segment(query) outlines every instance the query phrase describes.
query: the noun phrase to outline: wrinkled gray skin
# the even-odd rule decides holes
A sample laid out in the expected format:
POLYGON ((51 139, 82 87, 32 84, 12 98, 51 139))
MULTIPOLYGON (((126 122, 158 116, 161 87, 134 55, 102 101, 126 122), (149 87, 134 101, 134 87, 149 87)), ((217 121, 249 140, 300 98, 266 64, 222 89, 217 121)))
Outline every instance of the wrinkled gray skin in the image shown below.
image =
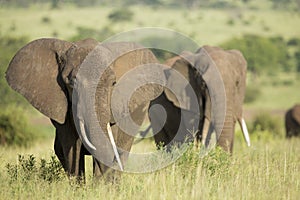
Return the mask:
POLYGON ((286 138, 290 138, 296 136, 294 137, 300 136, 300 104, 297 104, 286 112, 285 117, 285 124, 286 134, 286 138))
MULTIPOLYGON (((99 43, 91 38, 73 43, 56 39, 39 39, 28 44, 18 51, 10 63, 6 75, 7 81, 12 88, 23 95, 33 106, 45 115, 50 118, 56 129, 56 133, 54 145, 55 152, 66 172, 71 176, 84 177, 85 164, 84 163, 84 155, 90 154, 82 144, 79 136, 84 133, 77 132, 75 127, 72 110, 72 95, 75 78, 81 64, 87 56, 99 43)), ((110 98, 113 87, 123 74, 129 70, 141 64, 158 62, 155 57, 149 50, 143 49, 142 50, 134 51, 118 58, 116 61, 109 66, 99 81, 95 97, 95 106, 100 125, 107 136, 106 124, 110 122, 116 145, 124 150, 129 152, 131 148, 133 140, 132 136, 126 134, 116 126, 110 110, 110 98)), ((146 103, 138 101, 133 95, 133 101, 129 105, 132 117, 135 122, 140 125, 144 119, 146 103)), ((111 169, 99 162, 94 158, 93 172, 96 177, 102 177, 105 173, 110 180, 117 176, 116 170, 111 169)), ((134 43, 117 43, 104 45, 108 52, 126 52, 137 47, 134 43)), ((116 163, 114 154, 105 152, 101 154, 116 163)), ((120 155, 121 159, 124 165, 129 155, 125 153, 120 155)), ((147 95, 147 86, 140 88, 147 95)), ((101 54, 98 59, 101 60, 101 54)))
MULTIPOLYGON (((210 139, 209 137, 214 128, 212 122, 217 123, 224 123, 217 144, 226 151, 231 153, 233 148, 235 124, 238 119, 241 125, 242 115, 242 106, 245 94, 246 84, 246 76, 247 64, 242 54, 236 50, 232 50, 226 51, 218 47, 204 46, 197 51, 195 55, 190 53, 193 62, 187 62, 186 56, 173 58, 166 63, 187 78, 196 93, 200 107, 199 120, 199 124, 195 124, 195 131, 199 130, 194 136, 187 130, 185 134, 190 141, 196 138, 196 143, 202 140, 203 144, 208 145, 210 139), (209 70, 206 71, 200 75, 195 69, 196 64, 199 69, 204 69, 207 65, 206 61, 201 59, 201 57, 197 57, 197 53, 204 50, 207 52, 216 65, 224 82, 224 88, 222 88, 220 84, 216 85, 211 81, 215 76, 213 73, 209 74, 209 70), (220 103, 222 97, 221 92, 225 88, 226 98, 226 110, 225 119, 221 115, 222 111, 222 107, 216 108, 220 103)), ((160 119, 159 114, 154 112, 149 114, 149 116, 154 133, 158 133, 154 137, 156 144, 162 144, 167 145, 176 142, 182 143, 182 141, 176 141, 175 134, 178 130, 180 121, 181 109, 187 110, 179 106, 176 99, 166 87, 163 93, 157 98, 150 103, 150 107, 158 103, 165 108, 168 117, 163 128, 159 130, 160 119)), ((173 83, 175 85, 181 83, 173 83)))

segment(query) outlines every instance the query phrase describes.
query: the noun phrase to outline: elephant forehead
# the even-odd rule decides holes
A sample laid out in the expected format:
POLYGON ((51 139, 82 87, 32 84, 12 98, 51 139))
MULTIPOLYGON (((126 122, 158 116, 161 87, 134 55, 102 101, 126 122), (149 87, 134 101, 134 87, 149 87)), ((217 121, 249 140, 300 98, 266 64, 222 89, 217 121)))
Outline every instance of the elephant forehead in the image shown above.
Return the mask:
POLYGON ((126 73, 130 71, 130 70, 134 68, 145 64, 158 63, 157 59, 155 57, 151 51, 147 49, 135 49, 137 50, 130 51, 118 57, 111 66, 116 75, 117 82, 125 73, 126 73))
POLYGON ((76 43, 67 51, 66 56, 66 63, 64 67, 63 74, 62 72, 63 76, 64 77, 68 76, 75 77, 78 72, 80 66, 90 52, 95 48, 96 44, 97 43, 93 43, 89 42, 86 44, 85 41, 80 41, 77 45, 76 43))

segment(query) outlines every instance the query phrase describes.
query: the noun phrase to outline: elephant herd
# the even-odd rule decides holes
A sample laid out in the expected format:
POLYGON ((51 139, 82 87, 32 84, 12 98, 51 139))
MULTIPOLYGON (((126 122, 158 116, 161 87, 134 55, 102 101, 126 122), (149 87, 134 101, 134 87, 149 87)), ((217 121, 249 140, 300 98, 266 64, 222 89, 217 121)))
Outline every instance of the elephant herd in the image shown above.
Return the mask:
MULTIPOLYGON (((243 116, 243 103, 245 95, 247 63, 241 52, 234 50, 224 50, 218 47, 204 46, 193 53, 185 51, 181 54, 166 61, 163 68, 152 51, 136 43, 124 42, 100 43, 92 39, 87 39, 75 42, 69 42, 57 39, 47 38, 33 41, 26 45, 18 51, 9 64, 6 74, 8 84, 27 99, 30 104, 50 119, 56 130, 54 149, 56 154, 64 169, 70 176, 83 177, 85 169, 84 155, 93 155, 93 172, 96 177, 101 177, 108 174, 113 177, 123 170, 133 143, 136 134, 144 120, 148 115, 153 132, 153 136, 156 144, 165 146, 169 151, 173 145, 179 145, 185 142, 193 142, 197 145, 202 144, 205 148, 209 145, 214 133, 218 145, 231 154, 234 141, 235 123, 239 123, 248 146, 250 146, 249 134, 243 116), (141 84, 138 80, 144 80, 146 76, 163 80, 162 85, 150 80, 145 84, 141 84), (135 83, 139 83, 138 87, 133 87, 135 83)), ((300 104, 286 113, 287 136, 295 135, 300 132, 300 104)))

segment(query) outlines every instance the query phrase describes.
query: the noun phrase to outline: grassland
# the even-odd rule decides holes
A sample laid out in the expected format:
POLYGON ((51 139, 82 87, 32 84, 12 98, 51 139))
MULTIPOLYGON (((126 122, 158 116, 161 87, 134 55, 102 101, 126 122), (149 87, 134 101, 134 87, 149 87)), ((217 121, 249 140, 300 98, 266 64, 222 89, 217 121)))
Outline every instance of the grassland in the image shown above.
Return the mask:
MULTIPOLYGON (((155 173, 141 174, 123 174, 120 182, 114 185, 105 184, 101 181, 96 184, 91 180, 91 158, 87 162, 87 183, 83 185, 77 185, 65 179, 51 183, 34 177, 25 181, 21 178, 13 182, 5 167, 7 163, 16 164, 18 155, 33 154, 37 159, 44 158, 49 159, 53 152, 54 129, 46 118, 34 111, 30 111, 29 116, 31 124, 38 132, 45 136, 29 148, 11 147, 0 146, 0 199, 300 199, 300 192, 300 144, 300 139, 284 140, 283 133, 277 138, 267 131, 259 131, 251 135, 252 147, 247 149, 239 131, 237 131, 233 157, 229 157, 215 150, 204 159, 198 159, 196 152, 190 151, 176 163, 155 173)), ((287 39, 300 36, 300 14, 283 11, 275 11, 266 6, 256 10, 246 9, 219 10, 203 9, 189 11, 172 8, 156 8, 135 6, 130 8, 134 13, 133 21, 127 22, 113 23, 106 17, 115 7, 109 6, 90 8, 77 8, 70 6, 66 6, 57 10, 51 10, 47 7, 38 5, 27 9, 13 8, 0 8, 0 35, 25 36, 30 40, 45 37, 56 37, 67 40, 77 33, 77 28, 82 27, 100 30, 109 26, 115 33, 143 26, 150 26, 170 28, 188 35, 200 44, 208 44, 217 45, 233 37, 237 37, 247 33, 269 36, 281 36, 287 39)), ((300 100, 300 80, 293 73, 281 73, 276 75, 253 78, 248 77, 248 84, 260 88, 261 94, 255 102, 244 105, 250 120, 253 116, 263 111, 277 114, 282 120, 284 110, 300 100)), ((153 143, 143 142, 133 147, 134 151, 139 152, 154 148, 153 143)))
POLYGON ((247 148, 239 143, 236 144, 236 150, 231 158, 217 151, 213 151, 210 155, 199 161, 196 152, 190 151, 181 158, 174 164, 154 173, 142 174, 123 174, 119 182, 113 185, 105 184, 101 181, 95 184, 89 176, 86 185, 77 186, 65 179, 55 182, 50 183, 32 177, 24 181, 19 174, 19 181, 11 181, 11 178, 6 171, 4 165, 7 163, 15 163, 15 152, 29 153, 48 158, 52 153, 45 149, 45 143, 37 144, 31 148, 26 150, 22 149, 5 149, 1 147, 1 177, 0 187, 2 192, 0 199, 109 199, 199 199, 299 199, 300 180, 299 171, 299 139, 287 140, 278 139, 269 141, 256 141, 251 148, 247 148))
POLYGON ((92 28, 98 30, 109 27, 116 33, 140 27, 159 27, 173 29, 183 33, 192 38, 200 44, 211 44, 215 45, 233 37, 237 37, 243 34, 248 33, 271 36, 282 36, 285 38, 297 37, 300 33, 300 16, 294 12, 275 11, 270 9, 258 10, 241 9, 221 10, 204 9, 192 10, 144 7, 134 6, 130 8, 134 14, 133 18, 130 22, 112 23, 107 17, 110 12, 116 8, 112 7, 78 8, 67 6, 57 10, 51 10, 47 7, 35 6, 27 9, 5 8, 0 9, 0 20, 1 34, 7 34, 17 36, 27 36, 30 40, 43 37, 58 37, 62 39, 68 39, 76 33, 78 27, 92 28))

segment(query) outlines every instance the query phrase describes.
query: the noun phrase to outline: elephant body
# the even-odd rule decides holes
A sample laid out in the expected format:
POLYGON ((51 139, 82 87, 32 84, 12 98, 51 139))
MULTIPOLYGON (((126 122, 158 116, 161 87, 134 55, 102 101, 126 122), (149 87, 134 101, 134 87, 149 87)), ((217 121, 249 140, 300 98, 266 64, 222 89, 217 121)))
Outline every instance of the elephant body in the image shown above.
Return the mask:
POLYGON ((293 137, 294 136, 299 137, 300 135, 300 105, 298 104, 296 104, 296 105, 287 111, 285 115, 285 121, 286 137, 289 138, 293 137))
MULTIPOLYGON (((84 155, 88 155, 92 154, 94 158, 94 175, 101 178, 107 171, 111 171, 109 178, 113 177, 117 170, 109 170, 110 167, 98 160, 105 160, 113 165, 120 166, 125 163, 132 145, 134 133, 128 134, 118 127, 111 111, 111 97, 113 89, 123 75, 130 70, 140 65, 158 62, 150 50, 144 48, 134 43, 125 42, 101 44, 93 39, 88 39, 75 42, 69 42, 61 40, 49 38, 35 40, 19 50, 10 63, 6 75, 7 81, 12 88, 23 95, 35 108, 51 119, 52 124, 56 127, 56 133, 54 145, 55 152, 66 172, 71 176, 84 177, 84 155), (91 109, 86 106, 87 99, 92 98, 85 93, 91 86, 86 84, 94 74, 93 71, 99 65, 107 66, 101 77, 97 80, 95 96, 95 105, 91 105, 96 109, 97 121, 104 132, 104 139, 109 138, 106 143, 99 140, 97 136, 91 134, 91 130, 95 127, 90 127, 90 120, 89 116, 85 116, 85 109, 91 109), (80 77, 83 82, 78 83, 79 79, 78 73, 84 63, 87 68, 87 77, 84 77, 84 72, 82 72, 80 77), (91 145, 97 147, 97 152, 91 152, 91 145), (113 141, 120 149, 119 153, 113 146, 113 141), (76 127, 76 120, 79 121, 80 127, 76 127), (109 134, 109 130, 112 130, 112 141, 109 134), (84 87, 79 90, 76 86, 80 85, 84 87), (74 103, 74 95, 77 97, 74 103), (121 161, 117 162, 119 156, 121 161), (95 55, 91 58, 91 54, 95 55)), ((141 125, 146 114, 145 109, 148 105, 145 99, 139 100, 139 92, 133 94, 129 104, 129 108, 131 116, 136 124, 141 125)), ((144 94, 144 96, 151 95, 156 92, 161 93, 160 88, 147 89, 152 86, 147 85, 140 89, 144 94)))
MULTIPOLYGON (((211 135, 213 129, 218 130, 218 123, 223 125, 220 130, 220 135, 217 141, 218 145, 222 147, 225 151, 232 152, 233 146, 235 124, 238 120, 243 127, 242 130, 248 134, 242 115, 242 106, 245 94, 246 84, 246 76, 247 64, 242 54, 236 50, 232 50, 226 51, 218 47, 204 46, 198 50, 195 54, 185 52, 184 54, 166 62, 171 65, 171 69, 166 69, 165 74, 169 70, 174 69, 184 76, 189 82, 196 94, 198 101, 199 111, 189 118, 190 121, 196 119, 192 124, 182 123, 183 127, 178 131, 179 125, 181 121, 187 121, 187 119, 181 119, 181 112, 193 113, 195 108, 188 108, 184 105, 179 105, 177 97, 166 87, 161 95, 151 102, 150 106, 159 105, 164 108, 167 116, 166 122, 162 128, 160 127, 162 122, 159 116, 159 112, 149 111, 149 116, 153 130, 156 144, 161 144, 168 145, 175 142, 180 144, 185 140, 201 140, 204 145, 208 145, 211 135), (210 73, 209 71, 212 66, 216 66, 218 72, 222 80, 224 87, 222 92, 222 85, 214 83, 216 73, 210 73), (178 142, 176 138, 176 133, 184 131, 185 139, 181 135, 178 142), (221 93, 223 92, 224 99, 221 101, 221 93), (225 102, 225 106, 218 106, 225 102), (223 111, 224 116, 220 116, 223 111), (190 132, 192 127, 193 133, 190 132), (195 123, 196 120, 200 123, 195 123)), ((173 84, 168 82, 173 82, 167 79, 167 84, 176 86, 182 84, 175 80, 173 84)), ((184 94, 185 97, 179 97, 187 103, 190 99, 188 94, 184 94)))

